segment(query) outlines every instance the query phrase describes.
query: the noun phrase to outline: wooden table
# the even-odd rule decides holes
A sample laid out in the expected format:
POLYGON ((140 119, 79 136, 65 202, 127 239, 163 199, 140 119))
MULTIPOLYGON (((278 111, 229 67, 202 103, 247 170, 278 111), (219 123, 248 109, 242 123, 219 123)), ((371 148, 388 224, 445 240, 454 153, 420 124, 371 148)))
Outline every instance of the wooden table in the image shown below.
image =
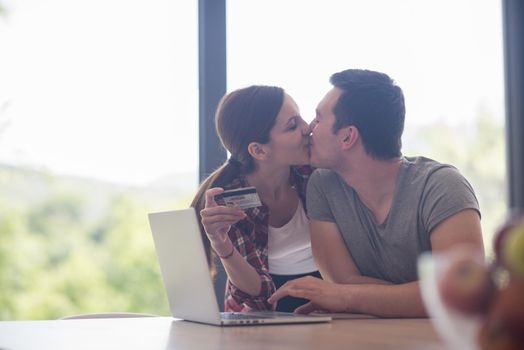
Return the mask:
POLYGON ((149 349, 247 349, 251 350, 266 349, 313 349, 317 350, 342 349, 445 349, 444 345, 427 319, 345 319, 335 320, 331 323, 232 327, 218 327, 176 320, 168 317, 153 317, 149 318, 129 318, 34 321, 0 321, 0 350, 49 349, 57 350, 88 349, 149 349))

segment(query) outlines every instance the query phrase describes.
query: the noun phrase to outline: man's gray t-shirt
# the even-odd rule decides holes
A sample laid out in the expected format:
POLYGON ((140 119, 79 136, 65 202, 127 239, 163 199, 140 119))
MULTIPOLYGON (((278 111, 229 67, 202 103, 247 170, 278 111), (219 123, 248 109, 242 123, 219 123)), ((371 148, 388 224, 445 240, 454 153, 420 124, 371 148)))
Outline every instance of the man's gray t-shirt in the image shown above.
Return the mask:
POLYGON ((456 168, 422 157, 403 157, 397 179, 395 192, 390 211, 383 223, 377 224, 372 213, 360 200, 357 193, 337 174, 330 170, 316 169, 309 180, 307 192, 307 202, 308 214, 311 219, 336 223, 354 262, 362 275, 397 283, 404 283, 417 280, 417 258, 422 252, 431 250, 430 234, 435 227, 445 219, 464 209, 476 209, 480 214, 478 202, 471 186, 456 168))

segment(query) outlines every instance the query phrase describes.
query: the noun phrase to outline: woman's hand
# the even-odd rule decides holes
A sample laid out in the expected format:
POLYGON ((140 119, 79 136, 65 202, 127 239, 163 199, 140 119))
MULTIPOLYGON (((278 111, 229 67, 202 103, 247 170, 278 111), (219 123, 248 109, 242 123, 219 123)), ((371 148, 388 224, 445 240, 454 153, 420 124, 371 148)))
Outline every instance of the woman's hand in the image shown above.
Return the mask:
POLYGON ((205 193, 205 208, 200 211, 201 221, 213 249, 220 256, 225 256, 232 250, 232 243, 228 235, 228 231, 233 224, 247 217, 243 210, 238 207, 234 207, 218 205, 213 197, 225 191, 223 189, 218 187, 209 189, 205 193))

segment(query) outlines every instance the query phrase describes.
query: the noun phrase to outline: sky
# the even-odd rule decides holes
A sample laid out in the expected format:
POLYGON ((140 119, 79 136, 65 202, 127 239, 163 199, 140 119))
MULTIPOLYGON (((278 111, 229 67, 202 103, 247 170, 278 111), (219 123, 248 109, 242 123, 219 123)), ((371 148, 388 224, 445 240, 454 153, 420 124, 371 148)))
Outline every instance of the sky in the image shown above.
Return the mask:
MULTIPOLYGON (((0 164, 29 166, 59 174, 74 175, 131 185, 143 186, 172 173, 198 172, 198 64, 197 1, 153 0, 0 0, 8 10, 7 17, 0 18, 0 164)), ((405 91, 407 110, 406 129, 440 120, 453 124, 472 121, 481 106, 503 121, 503 85, 502 40, 500 0, 370 0, 366 1, 228 0, 227 5, 227 31, 228 90, 254 84, 269 84, 283 86, 299 105, 304 119, 311 121, 316 105, 330 87, 328 79, 332 73, 348 68, 364 68, 382 71, 390 75, 405 91)))

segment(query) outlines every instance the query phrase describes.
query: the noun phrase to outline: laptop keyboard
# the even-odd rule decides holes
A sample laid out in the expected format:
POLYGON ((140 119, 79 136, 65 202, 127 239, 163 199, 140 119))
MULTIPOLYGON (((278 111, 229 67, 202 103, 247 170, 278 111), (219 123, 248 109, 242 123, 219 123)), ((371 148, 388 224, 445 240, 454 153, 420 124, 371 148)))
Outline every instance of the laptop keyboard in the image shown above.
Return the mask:
POLYGON ((264 319, 271 318, 273 317, 269 315, 267 316, 259 315, 255 315, 247 313, 224 312, 223 312, 221 314, 221 319, 226 320, 236 320, 257 319, 264 319))

